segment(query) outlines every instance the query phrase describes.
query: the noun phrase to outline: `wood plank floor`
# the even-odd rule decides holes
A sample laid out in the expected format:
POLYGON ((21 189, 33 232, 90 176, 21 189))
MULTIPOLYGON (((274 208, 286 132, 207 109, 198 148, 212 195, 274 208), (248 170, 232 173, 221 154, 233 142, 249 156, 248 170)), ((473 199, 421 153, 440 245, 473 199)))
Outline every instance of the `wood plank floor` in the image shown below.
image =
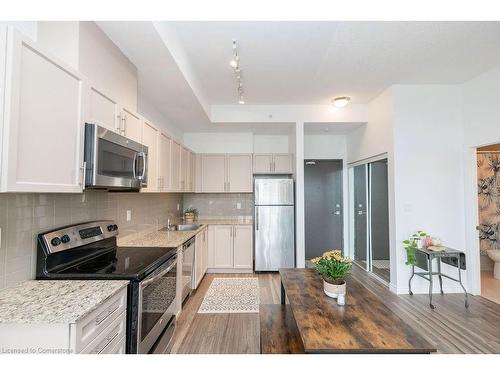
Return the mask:
MULTIPOLYGON (((500 353, 500 305, 479 296, 471 296, 469 309, 464 308, 463 294, 433 295, 434 311, 429 308, 427 295, 396 295, 390 292, 386 286, 364 271, 355 267, 351 274, 366 287, 381 298, 384 303, 438 349, 438 353, 500 353)), ((259 353, 259 317, 257 313, 235 314, 196 314, 213 277, 248 277, 248 274, 207 274, 199 287, 186 302, 180 315, 172 349, 172 353, 259 353)), ((278 273, 264 273, 253 275, 259 278, 261 304, 280 303, 280 282, 278 273)))

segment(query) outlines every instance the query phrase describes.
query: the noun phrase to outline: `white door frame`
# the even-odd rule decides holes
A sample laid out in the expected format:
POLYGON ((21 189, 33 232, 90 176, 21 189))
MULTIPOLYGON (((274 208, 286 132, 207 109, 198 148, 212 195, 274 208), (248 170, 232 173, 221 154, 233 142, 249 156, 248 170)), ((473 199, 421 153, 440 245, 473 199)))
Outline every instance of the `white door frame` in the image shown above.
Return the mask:
POLYGON ((474 146, 466 145, 463 149, 464 164, 465 166, 464 170, 465 218, 465 237, 467 260, 467 277, 468 291, 473 294, 481 295, 481 276, 480 253, 480 243, 477 228, 479 224, 478 196, 477 181, 477 148, 500 143, 500 139, 499 141, 474 146))
MULTIPOLYGON (((368 167, 369 163, 370 163, 386 159, 389 160, 389 157, 387 153, 382 153, 369 158, 363 159, 352 163, 348 163, 348 168, 349 190, 348 188, 349 204, 348 213, 349 217, 348 221, 349 225, 348 234, 348 249, 347 253, 350 258, 354 259, 354 201, 354 167, 366 165, 365 173, 366 175, 366 204, 367 226, 366 231, 367 235, 366 264, 366 271, 372 273, 371 246, 371 204, 369 184, 371 173, 368 167)), ((391 256, 391 251, 388 255, 391 256)))

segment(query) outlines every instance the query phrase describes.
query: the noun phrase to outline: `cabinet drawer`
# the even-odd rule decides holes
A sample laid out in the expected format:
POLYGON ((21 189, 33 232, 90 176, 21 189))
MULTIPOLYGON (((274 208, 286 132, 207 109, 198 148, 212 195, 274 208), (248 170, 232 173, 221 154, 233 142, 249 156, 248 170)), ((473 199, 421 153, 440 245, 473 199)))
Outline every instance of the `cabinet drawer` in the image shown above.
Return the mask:
POLYGON ((79 352, 86 347, 108 326, 119 316, 126 310, 126 304, 127 290, 125 287, 121 292, 110 298, 95 310, 76 323, 75 328, 75 348, 76 352, 79 352))
POLYGON ((125 349, 126 339, 124 335, 119 341, 117 337, 118 342, 114 343, 115 340, 111 343, 106 348, 101 354, 125 354, 125 349))
POLYGON ((81 352, 83 354, 103 354, 111 351, 118 343, 121 340, 125 337, 126 325, 126 312, 122 312, 122 314, 118 317, 110 324, 98 334, 96 338, 85 347, 81 352))

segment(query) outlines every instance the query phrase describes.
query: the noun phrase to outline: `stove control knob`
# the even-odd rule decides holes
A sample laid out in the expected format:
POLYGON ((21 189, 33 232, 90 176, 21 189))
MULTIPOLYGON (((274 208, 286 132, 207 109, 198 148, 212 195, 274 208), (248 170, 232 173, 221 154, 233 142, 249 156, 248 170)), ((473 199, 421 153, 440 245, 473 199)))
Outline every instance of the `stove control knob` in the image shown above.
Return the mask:
POLYGON ((61 244, 61 239, 58 237, 56 237, 51 240, 51 244, 54 246, 57 246, 61 244))
POLYGON ((110 225, 107 226, 107 230, 110 232, 114 230, 115 230, 115 225, 110 224, 110 225))
POLYGON ((113 230, 116 231, 118 230, 118 226, 116 225, 117 224, 113 225, 113 230))
POLYGON ((63 235, 61 238, 62 243, 68 243, 70 241, 70 237, 67 235, 63 235))

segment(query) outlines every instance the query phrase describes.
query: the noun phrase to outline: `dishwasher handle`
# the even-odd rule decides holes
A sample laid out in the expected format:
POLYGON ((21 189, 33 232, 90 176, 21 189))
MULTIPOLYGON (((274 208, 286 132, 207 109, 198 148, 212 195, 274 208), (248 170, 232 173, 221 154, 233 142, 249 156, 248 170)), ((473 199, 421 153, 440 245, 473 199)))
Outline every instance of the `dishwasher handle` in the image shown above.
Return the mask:
POLYGON ((182 250, 184 251, 191 246, 194 245, 195 241, 195 238, 194 237, 185 242, 182 246, 182 250))

